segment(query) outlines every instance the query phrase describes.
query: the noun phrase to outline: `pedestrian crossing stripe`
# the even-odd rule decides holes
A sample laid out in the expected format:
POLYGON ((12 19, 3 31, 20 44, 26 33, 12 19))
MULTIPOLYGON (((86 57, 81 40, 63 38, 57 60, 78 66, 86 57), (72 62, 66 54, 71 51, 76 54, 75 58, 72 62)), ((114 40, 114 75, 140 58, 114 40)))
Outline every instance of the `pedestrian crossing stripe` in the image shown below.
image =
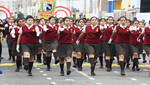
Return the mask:
MULTIPOLYGON (((15 63, 2 63, 4 64, 0 64, 0 66, 13 66, 17 64, 15 63)), ((42 66, 44 64, 42 63, 34 63, 34 66, 42 66)), ((150 65, 144 64, 146 65, 139 65, 139 67, 145 67, 150 68, 150 65)), ((112 67, 119 67, 119 65, 117 64, 112 64, 112 67)), ((83 66, 90 66, 90 63, 84 63, 83 66)), ((59 64, 51 64, 54 66, 59 66, 59 64)), ((98 65, 99 65, 99 63, 95 64, 98 65)), ((64 65, 66 65, 65 63, 64 65)))

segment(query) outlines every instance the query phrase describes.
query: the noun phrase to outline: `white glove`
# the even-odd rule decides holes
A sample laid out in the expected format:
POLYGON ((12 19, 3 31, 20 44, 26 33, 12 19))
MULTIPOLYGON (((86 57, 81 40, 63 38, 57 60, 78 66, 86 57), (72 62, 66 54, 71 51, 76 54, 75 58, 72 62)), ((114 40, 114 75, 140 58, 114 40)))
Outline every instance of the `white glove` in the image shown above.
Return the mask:
POLYGON ((40 38, 39 41, 40 45, 42 42, 42 40, 40 38))
POLYGON ((143 42, 145 38, 146 37, 143 37, 143 42))
POLYGON ((112 40, 112 38, 110 38, 108 42, 108 44, 111 44, 112 40))
POLYGON ((13 39, 14 38, 17 37, 13 34, 11 35, 13 39))
POLYGON ((8 24, 4 24, 6 25, 3 27, 7 28, 8 26, 8 24))
POLYGON ((48 30, 47 28, 46 25, 44 25, 44 29, 43 29, 46 33, 48 30))
POLYGON ((40 36, 40 32, 36 32, 36 36, 40 37, 38 36, 40 36))
POLYGON ((60 28, 59 30, 60 32, 64 31, 64 28, 60 28))
POLYGON ((140 39, 137 39, 137 42, 141 42, 140 39))
POLYGON ((77 46, 80 42, 78 39, 76 42, 77 46))
POLYGON ((19 46, 18 44, 16 48, 17 52, 20 52, 19 47, 19 46))

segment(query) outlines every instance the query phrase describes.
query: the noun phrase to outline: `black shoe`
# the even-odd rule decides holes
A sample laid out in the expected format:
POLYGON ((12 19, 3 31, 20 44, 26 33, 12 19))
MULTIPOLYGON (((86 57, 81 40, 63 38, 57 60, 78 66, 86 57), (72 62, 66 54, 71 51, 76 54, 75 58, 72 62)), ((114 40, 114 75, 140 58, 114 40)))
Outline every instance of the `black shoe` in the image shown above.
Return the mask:
POLYGON ((132 71, 135 71, 135 67, 132 67, 132 71))
POLYGON ((129 68, 130 64, 129 62, 126 66, 127 69, 130 69, 130 66, 129 68))
POLYGON ((33 76, 32 73, 33 72, 28 72, 28 76, 33 76))
POLYGON ((59 60, 57 60, 56 59, 55 64, 58 64, 59 62, 59 60))
POLYGON ((95 76, 96 74, 93 72, 91 72, 91 76, 95 76))
POLYGON ((109 68, 107 68, 107 72, 110 72, 112 70, 109 68))
POLYGON ((20 69, 16 68, 15 72, 19 72, 19 70, 20 69))
POLYGON ((46 70, 46 71, 50 71, 50 70, 49 66, 46 70))
POLYGON ((78 66, 75 64, 72 66, 75 68, 78 66))
POLYGON ((121 75, 123 76, 126 76, 124 71, 121 71, 121 75))
POLYGON ((25 69, 27 71, 29 66, 27 65, 25 65, 24 67, 24 71, 25 69))
POLYGON ((143 63, 146 63, 148 61, 144 60, 143 63))
POLYGON ((70 75, 71 73, 71 71, 67 71, 67 75, 70 75))
POLYGON ((60 76, 64 76, 64 71, 60 73, 60 76))
POLYGON ((81 67, 77 69, 79 70, 77 71, 82 71, 82 67, 81 67))
POLYGON ((135 69, 138 71, 140 71, 140 68, 138 67, 135 69))

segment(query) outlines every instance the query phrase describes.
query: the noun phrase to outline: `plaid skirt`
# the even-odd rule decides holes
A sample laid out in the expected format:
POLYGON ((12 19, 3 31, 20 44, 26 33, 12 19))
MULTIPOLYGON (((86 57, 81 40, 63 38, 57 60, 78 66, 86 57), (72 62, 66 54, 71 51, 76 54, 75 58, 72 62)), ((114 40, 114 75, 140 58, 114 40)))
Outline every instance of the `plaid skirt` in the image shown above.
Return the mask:
POLYGON ((38 55, 38 43, 33 43, 35 44, 21 44, 22 53, 27 52, 31 53, 29 54, 33 56, 35 55, 38 55))
POLYGON ((142 54, 143 50, 143 46, 140 46, 130 45, 132 52, 132 54, 136 52, 136 53, 141 54, 142 54))
POLYGON ((87 55, 91 54, 95 54, 93 55, 98 56, 100 52, 100 44, 89 44, 85 43, 84 45, 85 51, 87 55))
POLYGON ((71 57, 72 56, 73 46, 72 44, 59 43, 58 46, 56 54, 58 57, 63 58, 70 56, 71 57))
POLYGON ((19 49, 20 49, 20 52, 17 52, 16 48, 17 46, 17 44, 13 44, 13 48, 12 53, 13 56, 22 56, 21 50, 21 46, 19 49))
POLYGON ((43 48, 45 52, 50 52, 55 49, 57 49, 58 45, 58 40, 43 40, 42 45, 43 48))
POLYGON ((148 56, 150 53, 150 45, 144 45, 144 49, 146 52, 148 56))
POLYGON ((9 34, 6 39, 6 40, 9 50, 13 50, 13 40, 11 40, 9 34))
POLYGON ((75 42, 73 45, 73 51, 75 52, 79 52, 84 53, 84 43, 79 43, 78 46, 75 42))

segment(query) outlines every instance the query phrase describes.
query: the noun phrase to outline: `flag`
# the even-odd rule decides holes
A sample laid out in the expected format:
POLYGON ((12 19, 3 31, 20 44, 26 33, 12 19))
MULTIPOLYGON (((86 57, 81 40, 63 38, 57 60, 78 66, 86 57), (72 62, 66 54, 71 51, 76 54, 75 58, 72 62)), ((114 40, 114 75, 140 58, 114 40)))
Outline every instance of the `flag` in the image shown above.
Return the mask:
POLYGON ((41 0, 41 5, 40 10, 39 17, 42 18, 48 19, 50 16, 54 16, 55 12, 56 2, 56 0, 41 0))

